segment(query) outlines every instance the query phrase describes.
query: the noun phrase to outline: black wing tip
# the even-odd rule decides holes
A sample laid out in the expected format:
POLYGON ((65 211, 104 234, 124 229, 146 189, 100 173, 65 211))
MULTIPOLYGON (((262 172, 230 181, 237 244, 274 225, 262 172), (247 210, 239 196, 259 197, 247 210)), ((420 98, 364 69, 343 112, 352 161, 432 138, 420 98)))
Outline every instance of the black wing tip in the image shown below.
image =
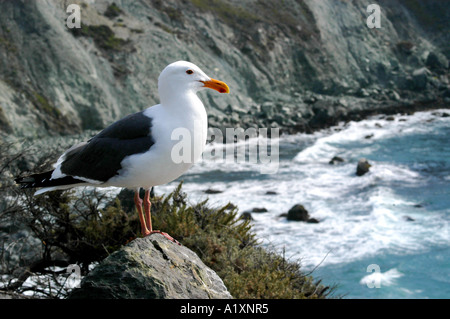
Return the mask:
POLYGON ((30 176, 26 176, 22 177, 16 177, 14 180, 17 185, 22 189, 32 188, 36 187, 36 181, 34 177, 30 176))
POLYGON ((16 177, 14 180, 17 184, 28 183, 36 181, 34 180, 35 179, 29 176, 24 176, 26 177, 16 177))
POLYGON ((19 185, 21 189, 44 187, 50 182, 50 178, 53 171, 47 171, 47 172, 29 175, 27 176, 20 176, 15 178, 14 181, 19 185))
POLYGON ((50 178, 53 171, 49 171, 44 173, 29 175, 31 176, 18 177, 14 179, 16 183, 20 186, 21 189, 45 187, 66 186, 79 184, 86 183, 85 181, 77 179, 71 176, 67 176, 60 178, 54 179, 50 178))

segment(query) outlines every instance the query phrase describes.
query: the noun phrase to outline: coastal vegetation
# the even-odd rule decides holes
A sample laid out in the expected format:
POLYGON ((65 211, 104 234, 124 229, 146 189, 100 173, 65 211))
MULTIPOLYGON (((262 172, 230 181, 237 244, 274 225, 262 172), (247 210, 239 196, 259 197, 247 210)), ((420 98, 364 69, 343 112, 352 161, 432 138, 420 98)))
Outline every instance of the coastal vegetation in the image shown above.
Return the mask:
MULTIPOLYGON (((43 298, 63 298, 71 291, 64 286, 64 279, 70 275, 65 271, 69 265, 78 264, 84 276, 107 256, 134 239, 141 236, 138 217, 132 198, 133 192, 125 189, 115 196, 111 196, 107 193, 88 189, 81 191, 56 191, 33 197, 34 190, 19 190, 13 183, 11 177, 18 173, 19 154, 7 157, 1 170, 1 184, 2 212, 0 216, 2 247, 0 258, 1 271, 3 280, 0 284, 0 291, 18 294, 25 294, 43 298)), ((299 261, 285 259, 282 253, 266 250, 256 239, 249 220, 239 217, 237 208, 231 203, 222 207, 213 207, 206 201, 193 204, 189 203, 180 183, 171 194, 152 197, 152 222, 154 228, 168 233, 183 245, 197 253, 203 262, 219 275, 234 298, 325 298, 332 295, 333 289, 302 271, 299 261)), ((47 159, 42 159, 39 165, 42 169, 49 165, 47 159)), ((2 150, 6 150, 9 145, 2 145, 2 150)))

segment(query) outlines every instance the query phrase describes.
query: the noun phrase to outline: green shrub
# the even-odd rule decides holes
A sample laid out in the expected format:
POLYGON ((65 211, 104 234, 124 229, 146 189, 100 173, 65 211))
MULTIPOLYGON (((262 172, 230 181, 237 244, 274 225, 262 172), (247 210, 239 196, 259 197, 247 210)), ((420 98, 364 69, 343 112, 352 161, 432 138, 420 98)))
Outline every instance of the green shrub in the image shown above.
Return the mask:
POLYGON ((186 201, 186 195, 181 192, 181 183, 172 193, 164 197, 154 199, 152 206, 152 220, 153 228, 167 232, 184 245, 197 253, 205 264, 214 270, 223 280, 232 295, 236 298, 258 298, 267 299, 290 298, 326 298, 333 290, 314 281, 313 277, 304 275, 300 269, 300 263, 285 260, 282 256, 264 249, 257 241, 251 228, 250 221, 237 218, 238 211, 234 205, 228 204, 219 208, 211 208, 206 201, 193 205, 188 205, 186 201))
POLYGON ((72 33, 76 36, 80 36, 91 37, 94 41, 97 46, 102 49, 106 51, 120 51, 124 45, 128 43, 128 41, 121 39, 116 37, 112 29, 106 25, 88 25, 82 24, 80 29, 76 28, 70 29, 72 33))
POLYGON ((111 3, 107 8, 104 14, 105 16, 110 18, 114 18, 118 16, 124 12, 114 3, 111 3))

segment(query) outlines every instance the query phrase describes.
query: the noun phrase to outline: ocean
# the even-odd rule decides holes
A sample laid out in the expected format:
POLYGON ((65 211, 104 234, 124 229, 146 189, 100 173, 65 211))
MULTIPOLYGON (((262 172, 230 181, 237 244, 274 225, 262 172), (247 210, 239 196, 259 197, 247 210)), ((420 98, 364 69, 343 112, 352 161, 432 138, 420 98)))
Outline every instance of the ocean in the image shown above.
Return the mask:
MULTIPOLYGON (((263 207, 268 212, 252 213, 253 229, 262 245, 285 256, 290 260, 300 262, 303 270, 327 285, 336 286, 335 295, 345 298, 450 298, 450 115, 450 110, 441 109, 405 115, 386 116, 379 115, 357 122, 342 123, 334 127, 309 134, 283 135, 278 139, 279 159, 277 173, 263 175, 257 164, 223 161, 222 157, 207 156, 179 179, 167 185, 155 187, 155 192, 160 195, 171 191, 183 180, 183 189, 188 195, 188 200, 193 203, 209 198, 210 205, 217 206, 230 202, 237 205, 240 213, 263 207), (287 212, 294 204, 302 204, 319 223, 288 221, 280 215, 287 212), (359 158, 366 158, 371 165, 369 172, 362 176, 355 175, 359 158), (345 161, 330 165, 330 160, 336 155, 345 161), (205 194, 206 189, 218 190, 216 194, 205 194)), ((210 144, 208 152, 223 147, 218 144, 210 144)), ((238 147, 258 142, 258 139, 250 139, 238 147)))

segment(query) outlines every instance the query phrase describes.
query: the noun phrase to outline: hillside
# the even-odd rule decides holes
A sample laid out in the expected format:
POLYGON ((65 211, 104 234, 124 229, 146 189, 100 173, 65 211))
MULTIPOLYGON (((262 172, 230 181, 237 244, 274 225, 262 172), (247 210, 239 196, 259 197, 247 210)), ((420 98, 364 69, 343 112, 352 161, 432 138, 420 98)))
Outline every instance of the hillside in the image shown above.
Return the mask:
POLYGON ((207 109, 211 126, 220 127, 251 126, 280 127, 289 132, 304 131, 332 124, 339 120, 358 117, 371 112, 407 111, 414 106, 427 107, 449 103, 448 64, 449 53, 448 28, 449 9, 443 1, 408 0, 378 1, 381 8, 381 29, 369 29, 366 24, 366 3, 362 1, 325 0, 245 1, 230 0, 110 1, 27 1, 0 1, 0 131, 3 136, 32 138, 74 134, 89 130, 97 130, 127 114, 158 103, 157 78, 161 70, 172 61, 183 59, 196 63, 208 74, 229 84, 232 95, 218 98, 213 92, 201 93, 207 109), (71 3, 79 3, 81 10, 81 29, 68 29, 66 8, 71 3))

